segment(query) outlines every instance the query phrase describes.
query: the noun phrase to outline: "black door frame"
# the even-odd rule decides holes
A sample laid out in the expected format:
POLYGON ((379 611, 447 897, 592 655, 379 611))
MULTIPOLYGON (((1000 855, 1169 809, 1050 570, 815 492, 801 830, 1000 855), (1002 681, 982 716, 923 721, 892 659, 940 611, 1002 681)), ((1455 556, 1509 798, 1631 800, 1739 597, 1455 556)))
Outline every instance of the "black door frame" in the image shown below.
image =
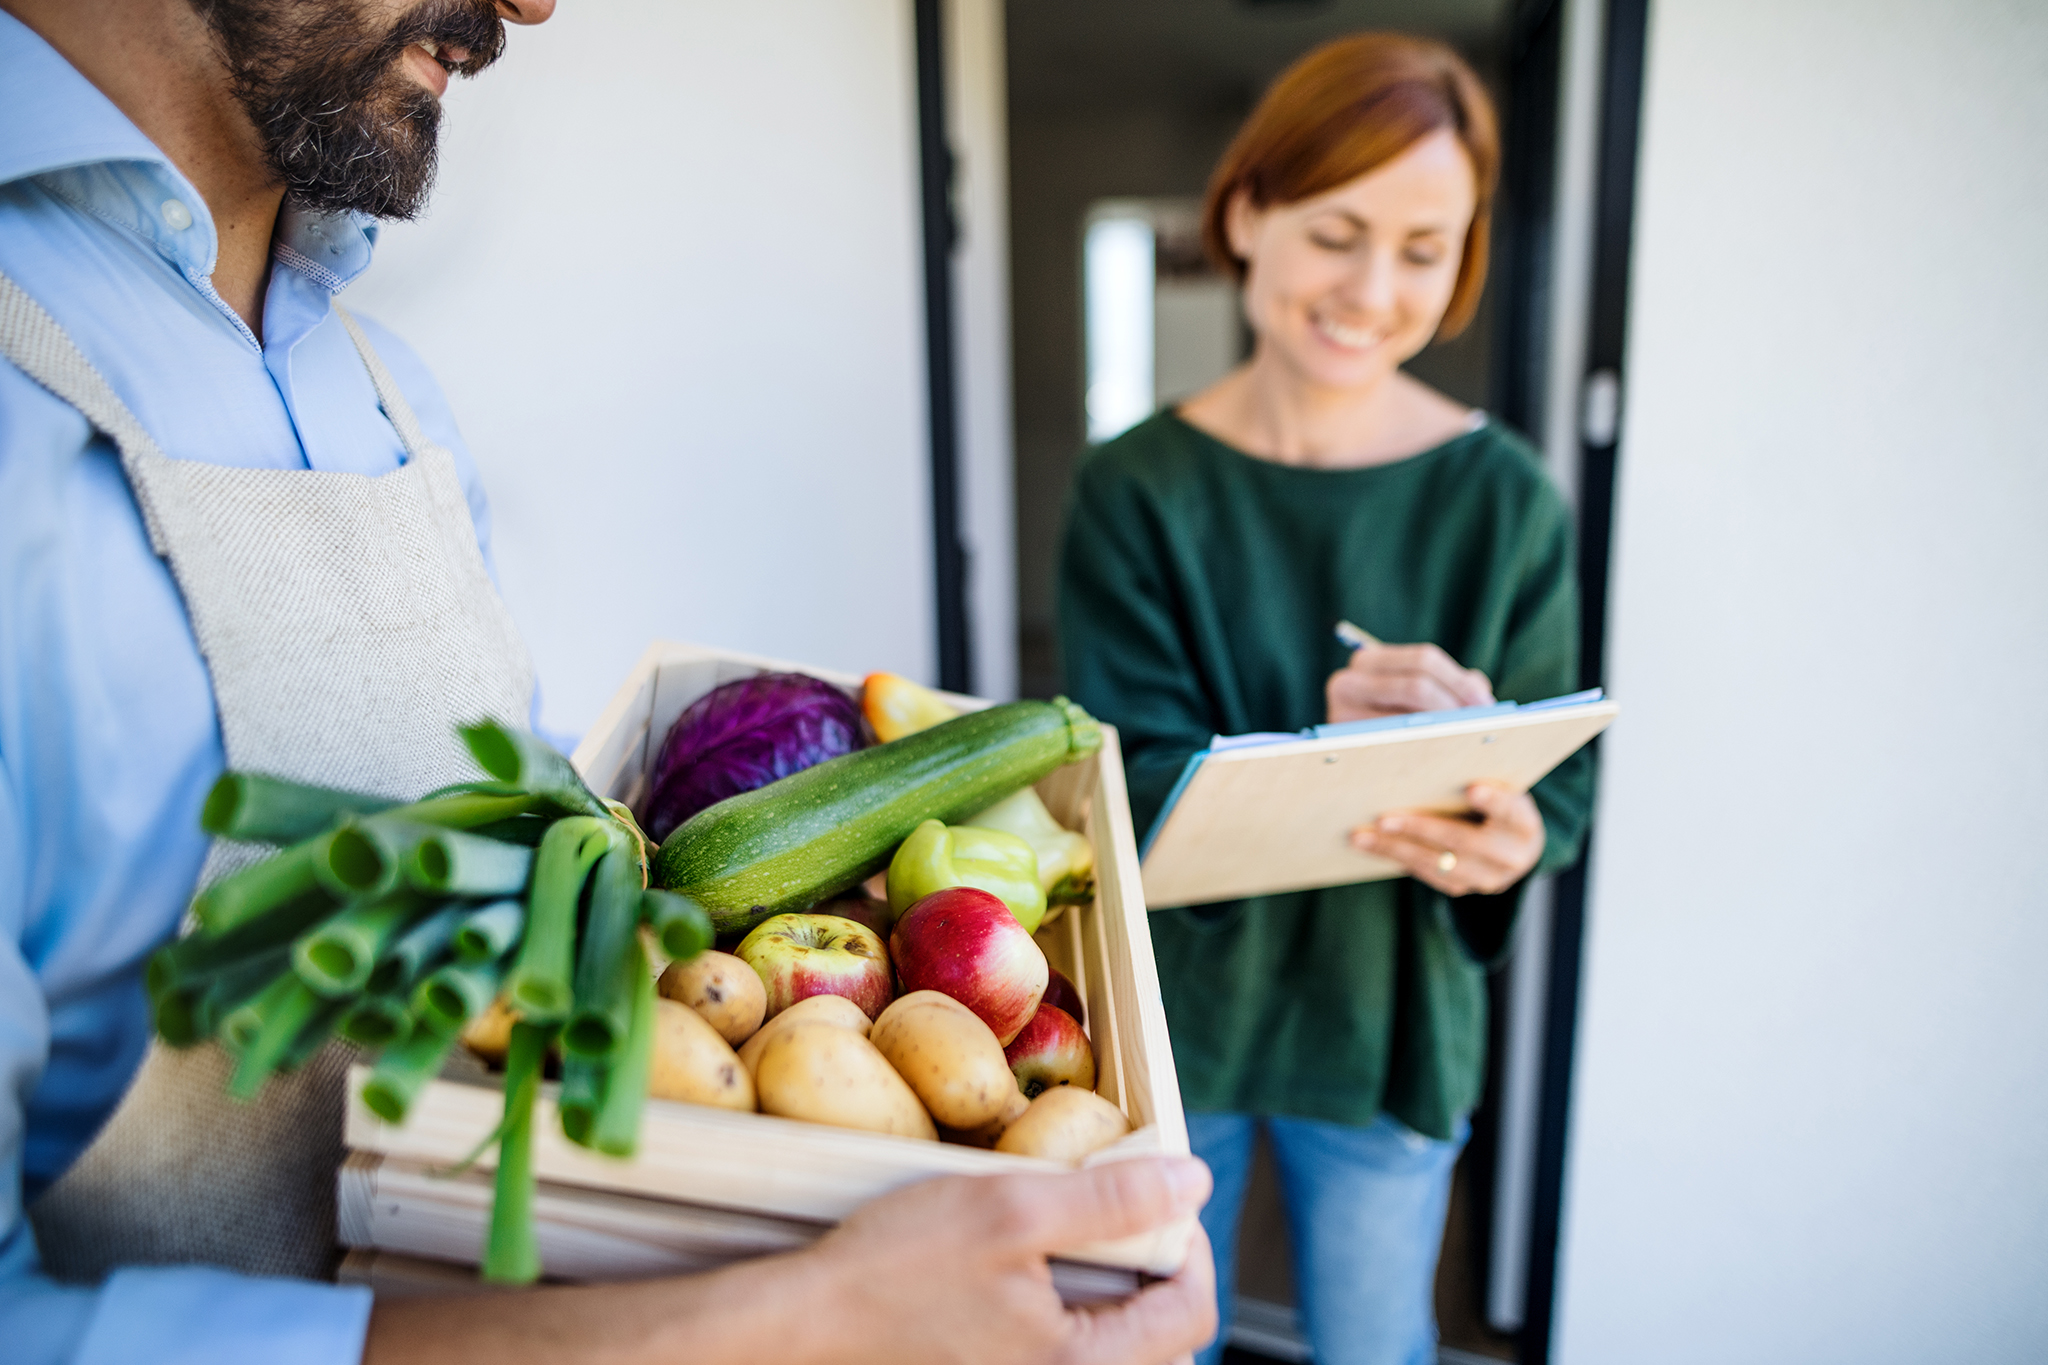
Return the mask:
POLYGON ((946 53, 942 23, 942 0, 915 0, 914 6, 929 443, 936 647, 939 685, 948 691, 972 692, 973 677, 967 597, 968 557, 961 535, 959 428, 952 265, 959 234, 952 199, 956 168, 946 122, 946 53))
MULTIPOLYGON (((1527 1286, 1520 1354, 1523 1365, 1547 1365, 1552 1356, 1558 1250, 1586 920, 1587 868, 1597 828, 1588 835, 1586 855, 1557 878, 1554 892, 1527 1286)), ((1601 79, 1599 150, 1594 196, 1594 248, 1586 355, 1580 373, 1580 393, 1601 374, 1611 375, 1615 394, 1624 396, 1629 284, 1649 0, 1607 0, 1601 79)), ((1578 575, 1581 601, 1581 686, 1604 686, 1612 539, 1619 460, 1618 434, 1610 429, 1599 444, 1592 443, 1582 412, 1579 427, 1578 575)))

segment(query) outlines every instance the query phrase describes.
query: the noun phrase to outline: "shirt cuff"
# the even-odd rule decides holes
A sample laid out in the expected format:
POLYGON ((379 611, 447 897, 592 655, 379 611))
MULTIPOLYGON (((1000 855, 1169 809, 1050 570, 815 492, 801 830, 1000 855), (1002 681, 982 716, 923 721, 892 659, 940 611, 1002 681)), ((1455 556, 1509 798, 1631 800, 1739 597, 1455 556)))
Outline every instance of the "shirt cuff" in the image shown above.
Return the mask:
POLYGON ((127 1365, 143 1359, 159 1365, 359 1365, 372 1302, 370 1289, 294 1280, 253 1278, 205 1266, 118 1269, 105 1283, 74 1365, 127 1365))

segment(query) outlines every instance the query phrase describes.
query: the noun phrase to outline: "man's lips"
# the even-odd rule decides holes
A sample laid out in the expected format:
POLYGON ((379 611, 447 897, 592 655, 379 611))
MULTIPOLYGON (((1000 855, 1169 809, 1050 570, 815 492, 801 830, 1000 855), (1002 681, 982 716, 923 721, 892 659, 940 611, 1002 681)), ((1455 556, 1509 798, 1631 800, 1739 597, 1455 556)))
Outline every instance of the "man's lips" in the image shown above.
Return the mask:
POLYGON ((444 95, 447 88, 449 73, 441 58, 461 49, 441 48, 438 55, 430 54, 425 45, 416 43, 405 47, 402 59, 412 76, 438 99, 444 95))

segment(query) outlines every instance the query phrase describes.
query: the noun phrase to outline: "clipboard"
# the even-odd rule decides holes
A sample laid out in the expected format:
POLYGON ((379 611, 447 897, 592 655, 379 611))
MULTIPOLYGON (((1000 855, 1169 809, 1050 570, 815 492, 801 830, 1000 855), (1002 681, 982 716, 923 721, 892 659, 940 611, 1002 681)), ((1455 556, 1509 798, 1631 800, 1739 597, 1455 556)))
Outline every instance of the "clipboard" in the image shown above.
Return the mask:
POLYGON ((1301 733, 1219 737, 1191 758, 1140 850, 1147 907, 1158 909, 1407 876, 1400 864, 1353 849, 1348 833, 1389 811, 1413 809, 1451 815, 1470 811, 1462 792, 1471 781, 1493 781, 1523 793, 1608 726, 1621 708, 1597 690, 1524 705, 1514 703, 1315 727, 1301 733))

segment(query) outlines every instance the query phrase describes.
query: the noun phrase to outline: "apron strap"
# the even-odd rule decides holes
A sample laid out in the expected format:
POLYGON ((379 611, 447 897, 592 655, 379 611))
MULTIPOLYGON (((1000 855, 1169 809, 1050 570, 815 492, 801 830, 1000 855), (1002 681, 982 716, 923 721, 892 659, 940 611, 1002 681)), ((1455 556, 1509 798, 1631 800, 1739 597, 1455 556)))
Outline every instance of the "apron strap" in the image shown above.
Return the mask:
POLYGON ((348 311, 337 302, 333 306, 369 373, 381 407, 397 432, 407 454, 407 464, 419 458, 433 447, 422 431, 415 415, 402 391, 373 347, 360 325, 348 311))
POLYGON ((143 517, 154 552, 161 556, 167 552, 158 517, 147 494, 146 465, 166 458, 136 417, 53 317, 4 273, 0 271, 0 352, 32 379, 77 410, 92 426, 114 441, 143 517))

